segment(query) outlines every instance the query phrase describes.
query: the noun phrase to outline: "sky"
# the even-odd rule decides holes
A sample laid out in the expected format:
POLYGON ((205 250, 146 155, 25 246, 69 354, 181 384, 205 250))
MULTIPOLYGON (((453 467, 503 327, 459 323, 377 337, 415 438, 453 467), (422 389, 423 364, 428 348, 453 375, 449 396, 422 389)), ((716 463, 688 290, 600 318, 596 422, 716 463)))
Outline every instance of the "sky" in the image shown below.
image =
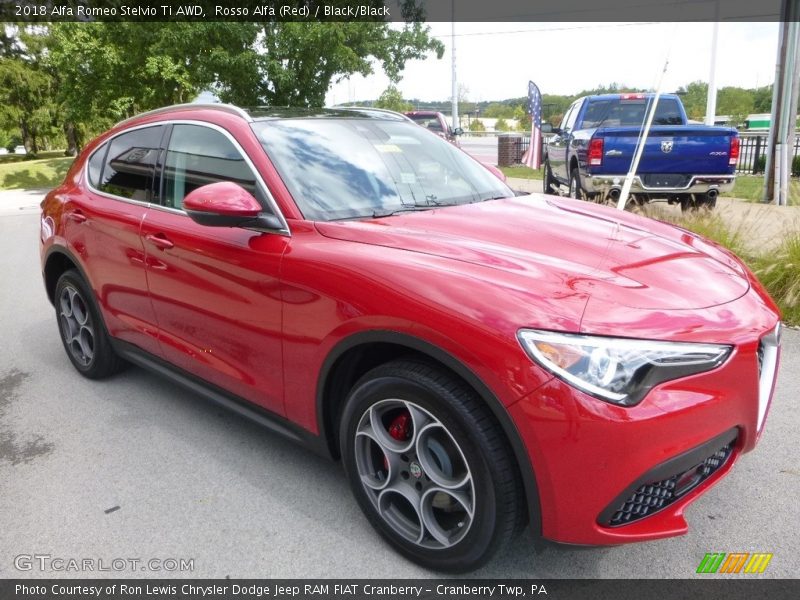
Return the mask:
MULTIPOLYGON (((709 81, 714 23, 517 23, 455 23, 457 81, 468 89, 467 100, 475 102, 520 97, 527 95, 527 80, 533 80, 544 94, 572 95, 583 90, 613 83, 654 90, 667 58, 669 62, 662 84, 662 92, 671 92, 695 80, 709 81)), ((727 23, 719 23, 716 78, 717 87, 734 86, 749 88, 771 84, 774 80, 779 30, 779 23, 727 23)), ((445 55, 438 61, 433 54, 427 60, 408 62, 398 87, 406 99, 443 100, 451 98, 451 23, 429 23, 433 35, 445 44, 445 55)), ((365 78, 358 75, 331 86, 327 96, 327 105, 376 99, 390 83, 377 64, 375 74, 365 78)))

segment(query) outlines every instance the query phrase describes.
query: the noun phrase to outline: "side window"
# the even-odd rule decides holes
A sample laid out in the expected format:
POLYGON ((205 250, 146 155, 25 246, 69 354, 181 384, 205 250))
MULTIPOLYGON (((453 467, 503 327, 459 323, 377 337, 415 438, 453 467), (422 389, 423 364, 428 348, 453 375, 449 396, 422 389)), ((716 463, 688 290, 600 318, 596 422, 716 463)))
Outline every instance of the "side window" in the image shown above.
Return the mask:
POLYGON ((144 202, 148 202, 153 179, 154 168, 159 152, 160 143, 164 126, 155 126, 134 130, 120 135, 111 140, 97 188, 101 191, 121 197, 144 202))
POLYGON ((256 197, 260 198, 257 188, 255 175, 239 151, 227 137, 218 131, 204 126, 183 124, 176 124, 173 128, 165 161, 163 179, 163 204, 169 207, 181 209, 186 195, 201 186, 222 181, 228 181, 237 183, 256 197))
POLYGON ((102 145, 93 153, 88 162, 88 166, 87 170, 89 182, 94 188, 98 188, 104 160, 106 156, 106 152, 108 148, 108 143, 102 145))
POLYGON ((573 129, 579 113, 580 113, 582 102, 578 100, 573 106, 566 120, 566 129, 571 130, 573 129))
POLYGON ((567 123, 570 118, 574 108, 574 105, 569 107, 563 118, 559 126, 559 129, 563 131, 567 127, 567 123))

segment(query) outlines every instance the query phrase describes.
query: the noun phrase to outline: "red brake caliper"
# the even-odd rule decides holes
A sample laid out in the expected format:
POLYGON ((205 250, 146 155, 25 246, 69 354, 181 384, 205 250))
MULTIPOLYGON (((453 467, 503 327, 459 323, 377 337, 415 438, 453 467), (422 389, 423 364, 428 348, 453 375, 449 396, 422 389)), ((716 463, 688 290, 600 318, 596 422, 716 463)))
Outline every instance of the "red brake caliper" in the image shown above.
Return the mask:
MULTIPOLYGON (((411 435, 412 420, 409 411, 403 411, 393 419, 388 429, 389 435, 394 439, 402 442, 408 440, 411 435)), ((388 460, 384 455, 384 468, 388 471, 389 467, 388 460)))

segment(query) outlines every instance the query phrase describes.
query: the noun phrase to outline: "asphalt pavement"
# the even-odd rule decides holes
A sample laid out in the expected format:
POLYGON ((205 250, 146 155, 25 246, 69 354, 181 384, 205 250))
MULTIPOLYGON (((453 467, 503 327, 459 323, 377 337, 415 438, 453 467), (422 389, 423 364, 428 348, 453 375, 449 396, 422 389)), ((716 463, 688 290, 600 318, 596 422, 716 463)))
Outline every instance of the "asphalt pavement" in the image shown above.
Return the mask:
MULTIPOLYGON (((45 297, 39 268, 37 203, 41 195, 0 193, 0 334, 0 578, 109 576, 128 577, 435 577, 397 555, 372 531, 349 492, 341 467, 197 398, 193 394, 141 369, 131 368, 109 380, 94 383, 79 376, 69 364, 59 340, 53 309, 45 297), (95 571, 53 570, 80 564, 92 564, 95 571), (146 570, 150 559, 161 561, 161 571, 146 570), (178 566, 181 559, 193 571, 162 570, 178 566)), ((573 548, 538 542, 525 532, 475 576, 504 578, 691 577, 706 552, 769 552, 775 555, 762 577, 797 577, 800 560, 800 467, 797 450, 800 427, 800 331, 785 332, 783 362, 776 396, 761 442, 754 452, 742 457, 730 475, 688 509, 689 534, 680 538, 608 548, 573 548)))

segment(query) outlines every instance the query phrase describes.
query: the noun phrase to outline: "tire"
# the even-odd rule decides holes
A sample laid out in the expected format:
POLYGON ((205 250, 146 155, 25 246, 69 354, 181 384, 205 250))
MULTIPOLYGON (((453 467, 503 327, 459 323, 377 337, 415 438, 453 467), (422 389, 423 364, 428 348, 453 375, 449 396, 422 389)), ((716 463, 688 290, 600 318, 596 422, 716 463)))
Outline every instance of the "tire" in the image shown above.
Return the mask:
POLYGON ((79 272, 73 269, 63 273, 57 282, 55 290, 55 308, 61 340, 68 357, 78 372, 90 379, 103 379, 121 370, 125 364, 116 354, 111 346, 110 339, 96 305, 93 294, 79 272))
POLYGON ((422 362, 398 360, 373 369, 354 386, 346 402, 340 425, 340 444, 345 470, 355 497, 373 527, 402 555, 427 568, 450 573, 471 571, 485 563, 513 537, 523 521, 524 509, 522 487, 517 466, 506 438, 489 411, 472 389, 449 375, 422 362))
POLYGON ((581 186, 579 171, 578 171, 577 167, 572 169, 570 173, 569 186, 569 197, 580 200, 584 200, 585 196, 581 186))
POLYGON ((543 167, 543 193, 550 195, 558 195, 557 188, 553 186, 558 184, 552 174, 552 172, 548 160, 545 160, 543 167))
POLYGON ((716 197, 709 199, 707 194, 692 194, 688 195, 682 196, 681 201, 681 208, 682 212, 696 212, 700 210, 709 211, 714 210, 716 203, 716 197))

